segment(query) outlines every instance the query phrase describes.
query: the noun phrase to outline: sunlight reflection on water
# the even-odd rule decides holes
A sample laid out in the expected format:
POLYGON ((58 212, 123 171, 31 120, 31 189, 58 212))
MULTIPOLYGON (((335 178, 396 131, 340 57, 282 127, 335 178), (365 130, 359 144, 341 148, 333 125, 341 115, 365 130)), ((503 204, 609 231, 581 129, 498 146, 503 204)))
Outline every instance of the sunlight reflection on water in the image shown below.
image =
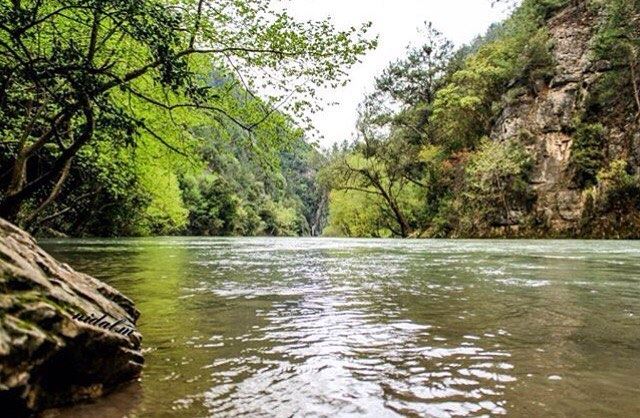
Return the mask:
MULTIPOLYGON (((244 239, 158 238, 152 239, 47 241, 45 247, 64 261, 113 285, 135 300, 142 313, 139 327, 144 336, 147 364, 135 402, 122 403, 122 392, 90 406, 102 416, 206 416, 428 416, 529 415, 631 416, 640 414, 640 243, 565 241, 410 241, 248 238, 244 239)), ((80 416, 87 406, 50 414, 80 416)))

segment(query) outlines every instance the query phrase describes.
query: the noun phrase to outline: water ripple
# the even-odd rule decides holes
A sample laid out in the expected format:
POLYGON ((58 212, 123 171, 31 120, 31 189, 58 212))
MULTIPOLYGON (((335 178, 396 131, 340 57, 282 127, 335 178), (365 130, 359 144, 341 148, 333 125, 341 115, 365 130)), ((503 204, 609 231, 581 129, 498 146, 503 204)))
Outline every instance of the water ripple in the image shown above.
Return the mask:
POLYGON ((47 248, 76 267, 110 282, 135 300, 142 313, 140 327, 145 339, 147 364, 141 384, 144 397, 136 393, 135 403, 104 400, 94 406, 101 416, 111 416, 115 403, 131 405, 130 416, 229 416, 274 417, 303 416, 439 417, 503 415, 524 416, 570 415, 579 416, 640 416, 640 278, 640 244, 573 241, 410 241, 303 239, 207 239, 165 238, 161 239, 49 241, 47 248))

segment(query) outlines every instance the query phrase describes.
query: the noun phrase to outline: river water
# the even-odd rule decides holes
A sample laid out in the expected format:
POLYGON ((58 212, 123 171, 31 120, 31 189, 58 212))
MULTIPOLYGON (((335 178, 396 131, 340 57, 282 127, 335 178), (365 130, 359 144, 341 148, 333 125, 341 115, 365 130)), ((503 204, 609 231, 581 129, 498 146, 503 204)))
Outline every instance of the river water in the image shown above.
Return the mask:
POLYGON ((134 300, 142 313, 139 323, 147 363, 141 381, 91 405, 49 412, 48 416, 152 417, 171 416, 327 417, 464 416, 640 416, 640 242, 561 241, 430 241, 238 238, 157 238, 144 239, 44 241, 45 248, 58 258, 114 286, 134 300))

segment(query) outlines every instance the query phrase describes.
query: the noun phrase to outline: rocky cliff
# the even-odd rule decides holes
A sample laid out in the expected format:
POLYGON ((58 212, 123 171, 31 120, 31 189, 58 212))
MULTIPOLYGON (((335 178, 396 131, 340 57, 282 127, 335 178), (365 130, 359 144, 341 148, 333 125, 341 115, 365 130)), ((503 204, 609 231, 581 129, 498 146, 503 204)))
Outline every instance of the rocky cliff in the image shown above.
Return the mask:
MULTIPOLYGON (((515 89, 510 92, 511 98, 492 128, 491 138, 501 141, 514 139, 523 143, 529 151, 533 160, 533 167, 529 179, 530 187, 535 197, 533 207, 528 213, 521 211, 514 212, 512 229, 516 231, 528 222, 524 218, 533 215, 539 222, 535 229, 542 235, 589 236, 583 229, 587 222, 599 222, 598 218, 589 220, 587 188, 575 182, 575 171, 571 165, 572 154, 576 152, 576 126, 584 118, 597 85, 612 68, 611 63, 598 58, 593 49, 594 39, 604 18, 602 8, 589 7, 588 2, 573 2, 550 18, 546 25, 551 45, 550 49, 555 65, 553 77, 547 82, 539 82, 534 89, 514 94, 515 89)), ((632 111, 622 117, 612 117, 604 111, 599 115, 591 115, 591 119, 604 125, 604 142, 601 150, 607 162, 617 159, 628 161, 630 173, 637 171, 640 152, 640 130, 632 111)), ((602 236, 616 237, 615 231, 609 231, 602 236)))
POLYGON ((124 382, 134 379, 140 374, 143 361, 140 351, 141 335, 134 329, 139 313, 130 300, 108 285, 56 261, 39 247, 31 236, 0 218, 0 408, 2 416, 22 416, 52 406, 67 404, 100 396, 124 382))

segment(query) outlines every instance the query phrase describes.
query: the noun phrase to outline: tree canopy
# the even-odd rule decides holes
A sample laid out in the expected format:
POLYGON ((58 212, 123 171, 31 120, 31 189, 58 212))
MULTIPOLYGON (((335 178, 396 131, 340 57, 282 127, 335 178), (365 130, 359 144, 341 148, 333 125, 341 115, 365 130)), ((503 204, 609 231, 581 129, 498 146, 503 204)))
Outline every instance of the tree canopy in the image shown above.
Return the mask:
MULTIPOLYGON (((299 22, 275 8, 269 0, 244 1, 226 0, 5 0, 0 3, 0 129, 2 135, 2 169, 0 173, 0 215, 13 220, 30 222, 55 201, 78 163, 100 166, 95 169, 117 177, 117 168, 128 164, 118 148, 143 148, 142 154, 158 154, 148 149, 154 141, 193 164, 201 143, 195 129, 199 126, 235 127, 247 134, 242 136, 246 146, 264 154, 294 139, 299 140, 292 117, 299 125, 317 103, 313 98, 317 88, 337 86, 347 81, 347 70, 376 42, 367 35, 369 24, 338 31, 329 21, 299 22), (116 159, 114 167, 103 161, 106 154, 116 159)), ((176 182, 167 179, 166 189, 175 188, 176 182)), ((157 175, 168 174, 166 165, 157 175)))

